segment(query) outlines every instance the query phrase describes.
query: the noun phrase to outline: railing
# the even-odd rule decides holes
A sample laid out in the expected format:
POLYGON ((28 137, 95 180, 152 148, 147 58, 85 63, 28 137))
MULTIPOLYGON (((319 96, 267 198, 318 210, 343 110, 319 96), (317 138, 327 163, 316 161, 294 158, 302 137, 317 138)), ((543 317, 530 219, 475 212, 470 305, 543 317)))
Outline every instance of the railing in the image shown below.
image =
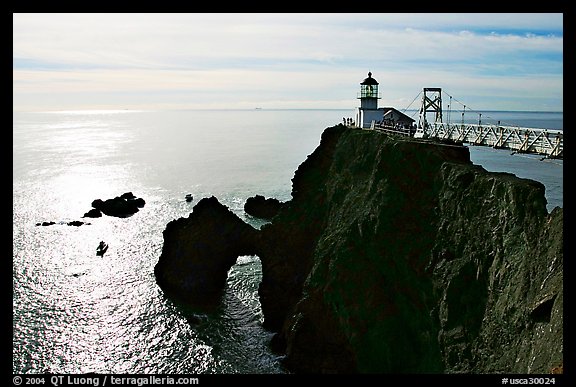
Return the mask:
POLYGON ((554 130, 493 125, 461 124, 429 123, 425 129, 419 128, 416 130, 415 137, 426 138, 434 138, 442 140, 452 140, 457 142, 468 143, 475 145, 490 146, 495 148, 510 149, 520 153, 532 153, 544 155, 550 158, 563 159, 563 131, 559 130, 554 130))
POLYGON ((415 133, 415 129, 413 128, 407 128, 400 126, 394 126, 382 124, 378 124, 373 121, 372 120, 371 128, 380 131, 395 135, 408 136, 412 137, 415 133))
POLYGON ((381 99, 381 94, 380 92, 370 91, 363 91, 357 93, 357 99, 364 98, 374 98, 381 99))

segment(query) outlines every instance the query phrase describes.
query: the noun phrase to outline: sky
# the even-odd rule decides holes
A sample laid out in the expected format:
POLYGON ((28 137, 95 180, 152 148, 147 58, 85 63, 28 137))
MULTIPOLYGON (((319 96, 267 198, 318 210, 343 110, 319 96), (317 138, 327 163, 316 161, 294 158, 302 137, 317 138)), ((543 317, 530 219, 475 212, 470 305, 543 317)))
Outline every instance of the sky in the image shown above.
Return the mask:
POLYGON ((453 109, 492 110, 563 111, 563 13, 397 13, 174 13, 61 13, 13 13, 13 111, 28 111, 111 109, 294 109, 356 109, 360 84, 370 71, 379 84, 379 107, 389 106, 401 109, 419 109, 423 87, 441 87, 444 104, 451 103, 453 109))

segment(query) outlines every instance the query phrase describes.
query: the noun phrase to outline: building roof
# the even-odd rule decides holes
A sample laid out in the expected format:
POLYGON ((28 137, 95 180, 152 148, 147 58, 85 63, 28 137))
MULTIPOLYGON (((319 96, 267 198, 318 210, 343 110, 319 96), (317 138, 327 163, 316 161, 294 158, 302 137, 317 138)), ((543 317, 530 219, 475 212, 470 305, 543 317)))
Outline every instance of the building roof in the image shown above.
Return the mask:
POLYGON ((414 122, 416 121, 412 118, 392 107, 384 107, 379 109, 384 111, 383 116, 383 118, 387 118, 387 115, 389 115, 393 113, 393 112, 400 116, 401 117, 401 121, 408 122, 414 122))
POLYGON ((370 72, 368 72, 368 78, 365 78, 363 82, 359 84, 364 85, 377 85, 379 84, 375 79, 371 77, 372 75, 372 73, 370 72))

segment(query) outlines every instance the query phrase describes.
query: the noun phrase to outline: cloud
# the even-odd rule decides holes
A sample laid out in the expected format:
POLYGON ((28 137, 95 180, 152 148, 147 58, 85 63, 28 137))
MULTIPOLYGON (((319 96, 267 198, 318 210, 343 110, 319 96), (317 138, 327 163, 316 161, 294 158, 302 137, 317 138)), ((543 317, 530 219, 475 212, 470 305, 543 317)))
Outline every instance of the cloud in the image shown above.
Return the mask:
POLYGON ((78 104, 83 93, 91 93, 90 103, 108 93, 108 101, 121 94, 123 99, 139 93, 151 93, 146 99, 164 106, 184 95, 195 105, 215 106, 219 101, 225 106, 276 101, 302 101, 302 105, 324 105, 332 99, 338 108, 347 100, 354 101, 358 84, 370 69, 390 94, 390 101, 411 99, 405 96, 432 84, 447 84, 467 94, 484 95, 488 105, 490 93, 521 97, 531 92, 549 101, 552 95, 562 103, 563 14, 219 14, 146 14, 14 14, 13 41, 13 93, 16 101, 34 100, 39 104, 47 94, 57 95, 64 105, 68 92, 78 104), (538 89, 526 89, 538 85, 538 89))

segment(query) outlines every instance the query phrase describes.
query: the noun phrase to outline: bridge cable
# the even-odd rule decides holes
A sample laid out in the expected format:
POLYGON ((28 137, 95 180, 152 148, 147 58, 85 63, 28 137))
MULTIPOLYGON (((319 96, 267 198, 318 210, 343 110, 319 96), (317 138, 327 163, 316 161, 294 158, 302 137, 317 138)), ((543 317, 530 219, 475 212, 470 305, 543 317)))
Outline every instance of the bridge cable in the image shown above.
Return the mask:
MULTIPOLYGON (((499 121, 492 117, 488 116, 484 116, 484 114, 482 114, 482 112, 471 109, 468 105, 468 111, 475 113, 480 114, 488 120, 499 121)), ((460 104, 464 107, 463 111, 465 114, 467 106, 448 93, 443 90, 443 92, 455 101, 460 104)), ((519 127, 519 125, 500 121, 500 125, 507 126, 514 126, 519 127)))
MULTIPOLYGON (((402 113, 406 114, 405 113, 416 100, 422 93, 422 91, 421 90, 418 94, 407 107, 403 109, 402 113)), ((412 113, 412 118, 418 111, 417 109, 413 115, 412 113)))

